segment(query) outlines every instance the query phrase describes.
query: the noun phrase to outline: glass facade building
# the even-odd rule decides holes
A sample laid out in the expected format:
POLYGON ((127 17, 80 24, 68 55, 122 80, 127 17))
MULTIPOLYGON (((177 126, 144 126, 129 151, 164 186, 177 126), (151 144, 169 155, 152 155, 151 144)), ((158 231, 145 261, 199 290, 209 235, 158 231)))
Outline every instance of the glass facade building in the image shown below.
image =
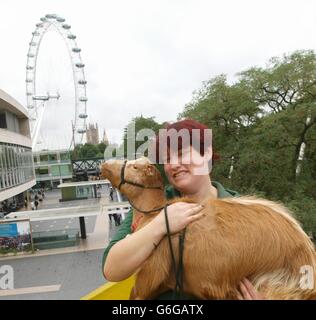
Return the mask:
POLYGON ((28 190, 32 188, 36 183, 32 152, 32 145, 28 112, 20 103, 7 93, 0 89, 0 218, 11 212, 27 208, 28 206, 28 190))
POLYGON ((0 142, 0 191, 6 189, 20 185, 25 183, 35 178, 33 166, 33 161, 32 152, 31 148, 29 148, 17 145, 5 143, 0 142))
POLYGON ((54 151, 45 151, 33 152, 33 158, 35 169, 36 179, 38 186, 44 187, 55 188, 62 182, 71 181, 72 177, 72 170, 71 155, 68 150, 56 150, 54 151))

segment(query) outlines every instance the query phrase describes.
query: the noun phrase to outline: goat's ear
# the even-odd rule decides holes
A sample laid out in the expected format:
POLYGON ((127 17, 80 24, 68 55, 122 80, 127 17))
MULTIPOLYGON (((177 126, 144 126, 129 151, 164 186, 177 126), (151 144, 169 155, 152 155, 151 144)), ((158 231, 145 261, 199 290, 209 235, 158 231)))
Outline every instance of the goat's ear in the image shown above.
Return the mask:
POLYGON ((154 175, 154 171, 155 169, 153 165, 148 164, 147 166, 146 164, 145 172, 147 176, 152 176, 154 175))

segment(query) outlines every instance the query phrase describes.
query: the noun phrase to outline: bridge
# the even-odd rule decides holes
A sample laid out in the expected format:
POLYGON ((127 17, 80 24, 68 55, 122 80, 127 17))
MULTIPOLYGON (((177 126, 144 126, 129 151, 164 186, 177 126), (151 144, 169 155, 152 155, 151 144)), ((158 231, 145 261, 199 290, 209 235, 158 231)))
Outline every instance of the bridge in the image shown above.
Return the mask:
POLYGON ((106 160, 102 157, 99 158, 81 159, 72 160, 73 176, 74 180, 81 181, 88 180, 88 176, 99 176, 100 172, 99 166, 106 160))
MULTIPOLYGON (((94 176, 98 177, 100 174, 100 170, 99 168, 102 163, 106 161, 112 159, 110 158, 105 159, 104 157, 94 157, 96 158, 82 159, 77 159, 71 160, 72 164, 73 174, 73 179, 77 181, 86 181, 88 180, 88 176, 94 176)), ((114 158, 116 159, 120 159, 124 160, 124 158, 114 158)))

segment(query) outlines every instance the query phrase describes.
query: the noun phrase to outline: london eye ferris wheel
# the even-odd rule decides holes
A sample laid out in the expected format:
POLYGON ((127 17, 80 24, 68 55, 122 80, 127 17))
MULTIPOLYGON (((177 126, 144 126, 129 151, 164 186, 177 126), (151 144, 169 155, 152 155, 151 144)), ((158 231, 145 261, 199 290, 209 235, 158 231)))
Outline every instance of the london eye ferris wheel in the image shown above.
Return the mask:
POLYGON ((71 26, 65 22, 65 19, 55 14, 48 14, 41 18, 32 34, 27 55, 26 74, 26 88, 27 106, 29 113, 32 142, 33 149, 44 140, 48 138, 44 131, 51 132, 51 141, 57 140, 58 134, 63 134, 64 141, 70 148, 83 142, 86 131, 87 106, 86 81, 84 69, 85 66, 81 58, 81 50, 76 41, 76 35, 71 32, 71 26))

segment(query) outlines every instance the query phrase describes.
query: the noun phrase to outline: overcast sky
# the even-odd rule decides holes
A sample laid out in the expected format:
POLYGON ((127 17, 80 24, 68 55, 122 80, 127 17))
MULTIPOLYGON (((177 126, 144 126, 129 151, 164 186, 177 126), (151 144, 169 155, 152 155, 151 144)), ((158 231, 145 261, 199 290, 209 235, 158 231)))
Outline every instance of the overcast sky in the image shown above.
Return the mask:
MULTIPOLYGON (((21 104, 26 105, 25 88, 25 76, 26 56, 31 36, 40 17, 48 13, 55 13, 65 18, 72 27, 72 31, 77 37, 77 42, 82 50, 81 56, 84 64, 87 82, 88 112, 90 122, 98 122, 99 126, 107 131, 109 139, 113 142, 120 142, 124 126, 135 116, 155 116, 158 122, 175 120, 178 114, 191 99, 193 91, 201 87, 201 82, 224 72, 233 81, 235 73, 255 65, 264 66, 270 57, 277 56, 299 49, 316 49, 316 1, 308 0, 267 0, 261 1, 249 0, 220 0, 216 1, 188 0, 142 0, 124 1, 38 0, 19 1, 15 0, 1 0, 0 5, 1 18, 0 23, 1 46, 0 53, 0 88, 16 98, 21 104)), ((55 117, 47 116, 45 128, 50 132, 62 133, 66 126, 56 118, 62 113, 54 112, 55 117)), ((62 52, 64 43, 48 39, 41 46, 42 53, 50 47, 49 52, 62 52)), ((57 71, 59 66, 53 67, 48 63, 40 69, 50 77, 52 68, 57 71)), ((57 108, 63 111, 62 100, 57 108)), ((63 74, 63 69, 57 72, 63 74)))

